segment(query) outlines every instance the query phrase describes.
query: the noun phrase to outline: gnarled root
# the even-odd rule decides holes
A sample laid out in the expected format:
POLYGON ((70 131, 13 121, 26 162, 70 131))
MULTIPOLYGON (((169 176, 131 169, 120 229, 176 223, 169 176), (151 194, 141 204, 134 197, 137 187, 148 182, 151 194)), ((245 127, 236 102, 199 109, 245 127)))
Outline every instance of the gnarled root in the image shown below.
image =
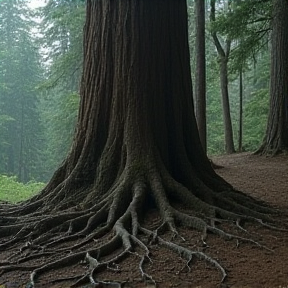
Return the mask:
MULTIPOLYGON (((116 264, 133 253, 139 260, 139 272, 143 280, 156 285, 156 279, 145 271, 145 265, 147 261, 152 263, 149 246, 154 242, 169 249, 186 260, 186 267, 190 270, 191 261, 193 257, 206 261, 220 271, 220 282, 224 281, 227 275, 223 266, 210 256, 197 250, 192 250, 178 244, 174 240, 177 236, 182 239, 177 230, 177 225, 181 225, 201 232, 201 240, 203 245, 207 245, 207 234, 212 233, 226 240, 234 240, 238 242, 246 242, 267 250, 272 251, 252 238, 246 229, 239 224, 243 221, 251 221, 268 228, 279 229, 266 212, 273 212, 273 209, 266 206, 236 191, 229 190, 229 203, 224 198, 221 205, 212 204, 221 202, 221 193, 214 193, 207 187, 206 194, 211 193, 210 201, 206 202, 194 195, 192 191, 185 187, 170 176, 167 171, 163 170, 158 173, 152 165, 146 172, 139 175, 125 172, 127 177, 119 177, 119 183, 114 184, 110 190, 102 195, 100 200, 89 208, 78 211, 76 208, 43 215, 35 210, 23 217, 17 217, 14 212, 16 208, 6 207, 12 215, 4 217, 2 221, 6 225, 0 227, 0 234, 3 238, 0 245, 0 249, 11 249, 21 241, 25 243, 18 252, 0 263, 1 274, 13 270, 31 270, 30 287, 34 287, 41 275, 53 269, 76 264, 85 261, 89 265, 87 273, 53 281, 75 280, 75 287, 85 283, 108 285, 117 287, 121 287, 122 283, 115 281, 102 281, 97 279, 97 272, 103 269, 117 269, 116 264), (147 205, 147 200, 152 200, 158 211, 161 219, 157 229, 152 229, 141 226, 147 205), (224 220, 230 222, 238 228, 240 234, 234 235, 215 226, 215 222, 224 220), (33 259, 37 259, 45 256, 48 261, 44 264, 30 266, 26 264, 33 259), (166 230, 172 233, 172 240, 167 240, 162 237, 166 230), (189 206, 189 214, 183 208, 189 206), (176 205, 171 203, 177 199, 176 205), (244 206, 248 200, 250 205, 244 206), (224 209, 226 203, 229 210, 224 209), (266 224, 262 219, 266 221, 272 221, 266 224), (239 202, 232 200, 237 198, 239 202)), ((2 215, 5 210, 4 205, 1 209, 2 215)))

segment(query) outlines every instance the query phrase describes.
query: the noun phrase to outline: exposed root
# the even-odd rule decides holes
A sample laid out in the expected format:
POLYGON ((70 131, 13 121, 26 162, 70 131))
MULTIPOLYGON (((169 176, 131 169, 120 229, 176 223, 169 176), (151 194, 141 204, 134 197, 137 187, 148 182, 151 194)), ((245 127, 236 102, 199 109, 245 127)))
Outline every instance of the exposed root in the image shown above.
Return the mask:
MULTIPOLYGON (((204 253, 203 252, 195 251, 191 251, 191 250, 181 246, 169 241, 167 241, 158 236, 154 236, 158 239, 160 245, 161 245, 175 252, 188 261, 186 265, 189 267, 189 265, 192 260, 193 256, 195 256, 201 260, 205 260, 205 261, 219 269, 222 275, 221 281, 219 282, 223 282, 227 276, 225 269, 215 260, 204 253)), ((147 235, 149 236, 150 235, 155 233, 144 228, 141 228, 141 231, 147 235)))
POLYGON ((34 287, 41 275, 63 266, 77 265, 85 261, 89 266, 87 272, 82 275, 53 280, 53 282, 72 280, 76 280, 74 288, 86 283, 112 287, 122 287, 123 283, 115 281, 104 281, 97 279, 97 273, 103 269, 117 270, 121 271, 117 264, 130 255, 135 255, 139 260, 138 269, 143 281, 150 283, 156 287, 157 280, 145 271, 145 264, 153 265, 149 248, 152 243, 156 243, 176 253, 186 260, 185 269, 190 270, 191 260, 195 257, 208 263, 220 271, 221 275, 220 282, 226 280, 227 274, 223 266, 217 261, 203 252, 189 249, 180 245, 175 241, 178 236, 185 244, 185 239, 177 232, 177 225, 181 225, 200 232, 200 239, 204 247, 208 245, 208 232, 226 240, 237 240, 237 247, 240 242, 249 243, 263 249, 271 251, 268 247, 253 239, 250 232, 244 228, 243 223, 252 222, 269 229, 274 229, 287 232, 287 229, 279 228, 266 212, 275 212, 273 209, 238 191, 232 191, 220 193, 213 193, 209 187, 201 187, 206 190, 206 195, 211 194, 208 202, 195 196, 192 191, 178 182, 170 176, 168 172, 162 169, 160 174, 153 166, 149 166, 148 173, 136 176, 132 173, 123 172, 128 177, 126 183, 123 175, 119 177, 119 185, 114 184, 108 193, 103 193, 99 202, 83 210, 71 209, 49 214, 42 214, 37 210, 41 201, 37 199, 37 205, 31 203, 20 206, 26 211, 32 212, 22 217, 16 215, 22 208, 7 204, 1 204, 1 214, 7 209, 9 216, 5 215, 1 220, 0 233, 3 239, 0 245, 0 249, 11 249, 20 242, 26 241, 21 248, 8 259, 0 263, 0 273, 16 270, 32 270, 30 278, 30 287, 34 287), (162 221, 158 228, 154 230, 141 226, 147 203, 149 198, 153 199, 162 221), (238 228, 240 235, 235 235, 223 230, 214 223, 230 223, 238 228), (29 261, 47 257, 48 262, 43 265, 29 265, 29 261), (170 241, 163 239, 167 230, 172 236, 170 241), (141 234, 148 236, 148 244, 143 241, 141 234), (180 209, 189 206, 189 214, 180 209), (170 203, 177 201, 176 206, 170 203), (37 207, 36 211, 30 208, 37 207))

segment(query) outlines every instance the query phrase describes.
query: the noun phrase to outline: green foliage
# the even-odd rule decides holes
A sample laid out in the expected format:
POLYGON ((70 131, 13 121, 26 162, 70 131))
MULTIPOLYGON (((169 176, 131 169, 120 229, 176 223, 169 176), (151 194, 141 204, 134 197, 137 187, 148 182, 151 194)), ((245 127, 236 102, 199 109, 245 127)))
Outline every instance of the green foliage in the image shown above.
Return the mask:
POLYGON ((235 0, 230 2, 229 10, 218 13, 216 21, 213 25, 213 29, 220 32, 222 34, 228 35, 229 38, 232 39, 249 38, 254 35, 259 35, 255 32, 261 32, 264 28, 268 28, 271 18, 272 5, 271 1, 252 0, 248 1, 235 0))
POLYGON ((45 130, 43 137, 46 139, 44 147, 43 145, 46 160, 45 165, 45 172, 42 178, 46 181, 50 178, 56 167, 62 162, 68 151, 71 145, 76 123, 78 107, 80 98, 78 93, 74 92, 67 93, 59 92, 55 89, 54 89, 49 92, 47 96, 42 97, 40 106, 43 112, 42 114, 45 130))
POLYGON ((248 68, 247 61, 256 60, 258 52, 266 45, 269 40, 269 36, 271 20, 272 1, 262 1, 256 0, 246 1, 236 0, 231 2, 229 13, 219 13, 219 14, 213 26, 213 29, 232 40, 232 47, 229 61, 230 73, 234 73, 238 74, 240 68, 243 70, 248 68))
POLYGON ((83 29, 85 17, 85 3, 78 0, 64 0, 60 1, 50 0, 47 5, 40 9, 39 12, 43 20, 40 27, 43 36, 40 42, 43 47, 48 49, 43 59, 47 60, 47 76, 46 80, 42 85, 47 89, 60 88, 67 93, 67 91, 77 91, 82 71, 82 55, 83 29))
POLYGON ((43 188, 45 184, 40 182, 31 181, 25 184, 22 183, 17 181, 17 177, 16 176, 12 176, 0 175, 0 201, 6 201, 15 203, 16 202, 23 201, 29 198, 34 195, 38 192, 43 188))
POLYGON ((41 146, 41 125, 39 119, 39 112, 37 108, 38 103, 37 94, 35 87, 41 78, 42 72, 40 64, 40 57, 33 38, 30 32, 35 23, 32 19, 31 11, 27 7, 27 2, 23 1, 9 0, 3 0, 1 3, 0 16, 0 68, 1 72, 0 87, 0 173, 15 175, 22 181, 26 182, 34 178, 40 178, 41 173, 38 164, 41 146))
POLYGON ((245 112, 244 129, 245 136, 244 149, 250 151, 256 150, 260 146, 264 136, 265 132, 269 107, 269 92, 267 88, 264 88, 259 90, 252 93, 252 98, 246 104, 244 108, 245 112))
POLYGON ((206 111, 207 115, 207 153, 211 155, 216 154, 223 154, 225 151, 224 128, 223 119, 222 105, 221 100, 221 94, 220 87, 218 66, 216 53, 212 49, 213 45, 211 41, 211 47, 208 46, 206 55, 207 63, 207 97, 207 107, 206 111))
MULTIPOLYGON (((254 151, 262 140, 265 130, 269 105, 268 101, 269 97, 268 89, 270 74, 270 53, 268 45, 271 16, 271 1, 254 0, 248 1, 235 0, 235 1, 222 0, 216 2, 216 20, 211 27, 208 17, 210 7, 208 2, 206 2, 206 26, 209 31, 206 31, 206 62, 207 84, 207 146, 208 154, 223 154, 225 151, 224 129, 222 111, 221 95, 219 79, 218 57, 211 36, 210 31, 216 31, 221 43, 227 38, 231 39, 231 50, 229 56, 229 83, 230 107, 235 143, 238 143, 239 117, 239 72, 240 68, 244 72, 243 127, 243 148, 248 151, 254 151)), ((194 18, 194 2, 189 0, 188 2, 189 24, 189 40, 191 55, 192 79, 195 63, 195 56, 193 52, 195 43, 194 18)))
POLYGON ((40 41, 41 45, 47 49, 44 59, 46 62, 46 79, 38 86, 42 94, 40 101, 41 119, 45 131, 43 137, 45 141, 43 148, 43 157, 45 160, 45 171, 43 175, 43 179, 48 180, 55 169, 63 160, 67 154, 71 144, 76 122, 79 103, 79 86, 82 69, 82 47, 83 29, 85 17, 85 2, 78 0, 70 1, 68 0, 56 1, 48 1, 47 5, 39 10, 39 16, 44 17, 40 27, 43 37, 40 41))

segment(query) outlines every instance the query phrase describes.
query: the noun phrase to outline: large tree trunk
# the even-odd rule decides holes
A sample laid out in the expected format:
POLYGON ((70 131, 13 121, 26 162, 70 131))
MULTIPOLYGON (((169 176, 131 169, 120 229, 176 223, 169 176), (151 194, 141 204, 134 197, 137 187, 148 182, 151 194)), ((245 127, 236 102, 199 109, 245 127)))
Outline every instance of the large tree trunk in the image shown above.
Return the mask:
MULTIPOLYGON (((201 146, 194 114, 189 59, 186 0, 180 0, 88 0, 84 42, 84 65, 81 89, 81 99, 77 129, 73 145, 69 154, 63 164, 55 173, 48 185, 40 194, 20 205, 0 205, 1 223, 0 234, 3 239, 0 249, 6 249, 18 242, 29 240, 29 249, 37 248, 32 257, 40 257, 38 247, 55 247, 63 242, 76 241, 69 247, 61 249, 61 254, 51 248, 49 256, 45 258, 48 263, 34 270, 31 276, 31 286, 41 273, 56 268, 74 264, 85 258, 95 269, 88 280, 94 277, 100 267, 106 267, 128 255, 135 245, 140 248, 139 268, 143 278, 154 279, 143 271, 143 261, 149 258, 149 246, 144 243, 139 232, 147 235, 162 245, 180 254, 189 262, 193 256, 203 259, 221 270, 222 281, 227 274, 218 262, 204 253, 190 250, 172 242, 166 241, 157 234, 166 230, 177 236, 176 223, 195 229, 203 233, 203 242, 208 231, 227 239, 236 239, 258 244, 252 240, 230 234, 209 224, 216 218, 230 219, 239 225, 241 219, 254 221, 259 223, 259 219, 271 220, 265 213, 273 211, 261 203, 235 190, 214 172, 201 146), (150 207, 156 208, 159 214, 158 229, 153 231, 140 225, 150 207), (104 237, 103 245, 98 245, 94 240, 104 237), (185 206, 192 214, 183 211, 185 206), (114 257, 101 258, 110 254, 114 257)), ((17 262, 20 256, 16 253, 6 264, 0 264, 1 271, 21 269, 17 262)), ((24 262, 31 259, 31 255, 20 260, 24 262)))
POLYGON ((271 66, 270 97, 270 109, 269 113, 266 133, 262 144, 256 153, 265 154, 270 154, 274 155, 288 150, 288 73, 288 56, 287 52, 288 46, 288 2, 281 0, 274 0, 273 9, 272 32, 271 66))
MULTIPOLYGON (((191 182, 191 171, 198 171, 196 177, 210 180, 205 184, 214 189, 223 181, 213 172, 200 144, 194 113, 189 55, 186 7, 185 1, 177 2, 170 0, 163 9, 161 0, 157 3, 138 1, 131 3, 125 0, 113 5, 108 1, 101 1, 97 4, 88 4, 87 12, 92 16, 87 18, 84 50, 85 59, 81 89, 81 100, 77 130, 72 150, 64 165, 65 173, 62 177, 54 176, 62 182, 64 177, 72 181, 71 186, 93 185, 97 188, 84 199, 90 206, 100 191, 107 192, 113 183, 118 183, 119 178, 135 173, 140 167, 145 170, 164 165, 173 178, 192 188, 196 185, 191 182), (153 18, 152 13, 156 19, 161 10, 161 21, 153 18)), ((57 203, 61 194, 57 195, 57 203)), ((54 179, 51 185, 56 185, 54 179)))

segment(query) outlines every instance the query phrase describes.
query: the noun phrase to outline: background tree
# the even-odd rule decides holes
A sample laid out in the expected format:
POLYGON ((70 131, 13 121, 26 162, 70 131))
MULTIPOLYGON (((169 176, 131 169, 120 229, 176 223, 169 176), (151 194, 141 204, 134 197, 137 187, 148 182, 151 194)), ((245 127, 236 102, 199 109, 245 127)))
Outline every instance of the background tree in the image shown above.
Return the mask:
POLYGON ((205 1, 199 0, 195 0, 195 21, 196 31, 195 48, 196 60, 195 83, 195 101, 196 105, 195 110, 200 139, 203 148, 206 153, 207 151, 207 139, 206 106, 206 64, 205 41, 205 1))
POLYGON ((288 33, 287 29, 288 21, 287 14, 288 16, 288 1, 274 0, 273 3, 272 39, 271 43, 272 47, 271 52, 271 71, 270 94, 270 107, 266 133, 262 144, 257 152, 263 154, 275 154, 288 150, 288 81, 287 83, 288 75, 288 58, 287 54, 288 42, 288 33))
POLYGON ((71 145, 77 117, 77 112, 79 105, 79 85, 82 71, 83 53, 82 45, 84 18, 85 14, 85 2, 80 0, 74 1, 48 1, 47 5, 39 9, 38 13, 43 19, 39 28, 43 37, 38 41, 42 48, 45 67, 45 79, 40 86, 41 95, 40 104, 41 118, 44 128, 44 133, 45 145, 43 149, 45 161, 45 173, 44 178, 47 182, 52 175, 52 172, 58 167, 65 157, 71 145))
POLYGON ((245 72, 246 80, 244 88, 246 98, 244 104, 244 109, 243 134, 243 149, 250 151, 254 151, 259 148, 263 140, 265 132, 267 120, 269 109, 269 100, 270 62, 270 50, 266 48, 266 50, 264 49, 259 53, 257 57, 257 61, 252 69, 246 73, 245 72))
MULTIPOLYGON (((222 97, 223 117, 224 123, 225 145, 225 149, 226 153, 233 153, 235 152, 233 135, 233 131, 230 110, 229 96, 228 87, 228 65, 229 57, 231 46, 231 39, 228 37, 225 41, 225 48, 223 48, 215 30, 212 29, 212 32, 211 32, 214 43, 218 53, 219 58, 220 76, 220 81, 222 97)), ((215 13, 215 0, 211 0, 210 3, 211 8, 210 15, 211 23, 215 22, 216 18, 215 13)))
MULTIPOLYGON (((200 142, 194 113, 189 56, 186 0, 165 0, 161 1, 147 0, 124 1, 88 0, 84 39, 84 62, 80 93, 81 97, 77 128, 72 147, 64 162, 41 193, 27 201, 16 206, 4 204, 0 205, 1 221, 0 234, 3 239, 0 249, 7 249, 19 242, 25 243, 29 240, 32 255, 21 259, 22 264, 34 257, 40 257, 39 250, 33 252, 33 247, 54 246, 63 242, 72 246, 62 249, 50 249, 45 258, 46 264, 32 271, 30 284, 34 286, 36 278, 47 270, 74 264, 85 258, 94 268, 87 280, 92 279, 99 268, 121 259, 135 247, 139 247, 139 267, 143 277, 153 282, 153 278, 143 271, 143 261, 149 258, 149 247, 142 241, 141 232, 190 261, 193 255, 219 268, 223 281, 227 273, 216 260, 199 251, 193 251, 175 243, 163 239, 157 232, 171 231, 174 236, 178 235, 176 223, 201 231, 203 241, 207 231, 228 239, 236 239, 260 245, 255 241, 231 234, 211 225, 209 219, 219 217, 238 224, 240 220, 250 221, 271 220, 266 214, 272 210, 249 196, 235 190, 214 172, 200 142), (142 226, 144 214, 153 206, 159 214, 158 229, 154 231, 142 226), (99 247, 94 240, 102 237, 104 241, 99 247), (183 205, 190 211, 180 209, 183 205)), ((0 270, 21 269, 21 265, 15 265, 20 254, 15 254, 0 270)))
POLYGON ((230 92, 230 97, 231 117, 234 130, 238 129, 240 134, 241 127, 240 122, 241 106, 238 99, 239 90, 239 86, 236 82, 241 69, 245 83, 243 84, 243 149, 254 150, 257 146, 263 133, 263 124, 262 119, 265 119, 267 114, 266 109, 262 109, 262 106, 253 105, 254 100, 252 96, 257 96, 259 92, 264 101, 258 102, 264 104, 268 97, 267 90, 267 80, 270 73, 266 73, 264 82, 264 74, 258 67, 264 67, 264 61, 266 61, 265 66, 269 65, 269 58, 263 57, 269 49, 268 43, 269 39, 268 37, 270 29, 271 13, 271 5, 270 1, 257 1, 231 1, 229 5, 230 7, 228 14, 226 9, 221 9, 221 3, 216 3, 218 6, 217 17, 213 23, 213 30, 231 40, 231 46, 229 60, 228 73, 230 84, 229 88, 230 92), (265 84, 259 87, 260 80, 265 84))

